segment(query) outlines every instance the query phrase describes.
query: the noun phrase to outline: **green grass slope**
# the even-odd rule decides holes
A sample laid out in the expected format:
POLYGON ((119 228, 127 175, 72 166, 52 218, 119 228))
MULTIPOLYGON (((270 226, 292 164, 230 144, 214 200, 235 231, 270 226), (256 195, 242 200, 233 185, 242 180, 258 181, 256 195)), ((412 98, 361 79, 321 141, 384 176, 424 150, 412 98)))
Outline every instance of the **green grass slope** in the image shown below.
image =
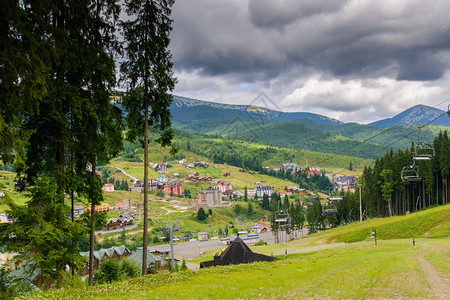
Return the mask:
POLYGON ((333 242, 343 242, 350 243, 365 240, 370 236, 370 232, 376 229, 377 238, 384 240, 389 239, 416 238, 420 237, 427 238, 433 238, 450 237, 450 205, 445 205, 431 208, 404 216, 397 216, 389 218, 382 218, 365 220, 363 223, 356 222, 352 224, 340 227, 314 235, 326 240, 328 243, 333 242))
POLYGON ((268 250, 280 259, 271 263, 264 262, 245 265, 235 265, 205 269, 194 272, 190 271, 141 277, 127 281, 90 287, 82 286, 46 293, 35 294, 30 298, 39 299, 235 299, 301 299, 305 298, 326 299, 360 299, 432 298, 443 299, 448 297, 450 287, 447 283, 450 275, 450 262, 449 221, 450 204, 401 217, 365 221, 323 232, 282 244, 252 247, 255 252, 267 254, 268 250), (362 233, 357 233, 376 226, 380 240, 377 246, 362 233), (336 241, 355 241, 365 240, 355 243, 324 244, 336 241), (411 245, 411 233, 417 239, 416 247, 411 245), (286 260, 283 254, 286 248, 289 254, 286 260))

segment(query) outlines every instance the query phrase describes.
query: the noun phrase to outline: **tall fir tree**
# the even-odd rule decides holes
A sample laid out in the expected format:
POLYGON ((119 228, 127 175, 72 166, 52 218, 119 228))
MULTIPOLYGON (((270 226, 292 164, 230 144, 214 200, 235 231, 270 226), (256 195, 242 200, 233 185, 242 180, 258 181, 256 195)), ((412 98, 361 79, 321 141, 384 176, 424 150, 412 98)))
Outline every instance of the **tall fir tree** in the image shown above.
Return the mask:
POLYGON ((156 141, 163 146, 170 145, 173 137, 171 126, 169 106, 172 100, 171 96, 168 92, 172 91, 176 81, 173 75, 171 57, 168 47, 170 42, 170 33, 172 29, 171 8, 174 2, 173 0, 125 0, 126 13, 132 18, 122 23, 125 46, 126 60, 120 65, 123 79, 127 86, 127 94, 122 101, 127 114, 127 122, 129 129, 127 136, 130 140, 143 137, 144 157, 144 197, 143 254, 142 275, 147 274, 147 253, 148 239, 147 235, 148 229, 148 145, 150 128, 158 132, 159 136, 156 141))
MULTIPOLYGON (((92 208, 102 200, 101 181, 96 173, 96 164, 106 162, 117 153, 121 145, 120 122, 120 115, 110 102, 111 91, 115 84, 115 67, 112 51, 116 44, 114 36, 114 22, 118 18, 119 10, 115 0, 83 1, 68 0, 64 1, 32 2, 29 7, 33 16, 33 26, 40 29, 39 56, 45 66, 46 88, 45 92, 40 98, 36 110, 22 117, 26 120, 25 128, 33 132, 28 141, 26 167, 22 169, 25 173, 29 182, 34 185, 36 176, 48 176, 56 182, 60 204, 64 204, 64 193, 73 194, 75 190, 80 195, 88 198, 92 208)), ((93 277, 93 229, 91 229, 90 285, 93 277)), ((95 212, 93 208, 91 212, 93 221, 95 212)))

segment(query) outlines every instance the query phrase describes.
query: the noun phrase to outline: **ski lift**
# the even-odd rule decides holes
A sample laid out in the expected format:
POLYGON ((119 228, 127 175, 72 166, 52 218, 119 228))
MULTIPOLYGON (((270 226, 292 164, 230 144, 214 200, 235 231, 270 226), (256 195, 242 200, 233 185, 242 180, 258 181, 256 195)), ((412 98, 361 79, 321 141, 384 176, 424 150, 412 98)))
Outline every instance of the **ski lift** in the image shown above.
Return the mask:
POLYGON ((419 175, 417 165, 416 167, 414 163, 413 165, 404 167, 403 168, 401 172, 401 177, 402 181, 408 182, 412 182, 421 181, 422 179, 419 175))
POLYGON ((343 200, 345 196, 345 192, 344 191, 334 190, 331 187, 330 189, 330 197, 328 197, 328 199, 329 201, 324 204, 322 210, 325 213, 337 213, 338 211, 337 202, 343 200))
POLYGON ((337 207, 337 202, 335 200, 331 200, 327 202, 323 205, 323 212, 326 213, 336 213, 338 212, 337 207))
POLYGON ((289 215, 287 211, 280 210, 275 213, 275 222, 278 223, 286 223, 288 220, 289 215))
POLYGON ((450 103, 448 107, 447 115, 450 117, 450 103))
POLYGON ((330 187, 330 198, 329 196, 328 200, 333 201, 338 201, 343 200, 343 199, 345 196, 345 192, 341 191, 333 191, 330 187))
POLYGON ((420 141, 420 127, 418 130, 418 145, 414 152, 413 153, 413 160, 431 160, 435 155, 435 150, 433 146, 429 144, 423 143, 425 142, 420 141))
POLYGON ((435 148, 430 145, 420 141, 417 147, 413 153, 413 160, 431 160, 435 155, 435 148))
POLYGON ((289 221, 289 215, 288 211, 282 210, 277 210, 279 211, 275 212, 275 221, 279 226, 281 229, 290 227, 289 221))

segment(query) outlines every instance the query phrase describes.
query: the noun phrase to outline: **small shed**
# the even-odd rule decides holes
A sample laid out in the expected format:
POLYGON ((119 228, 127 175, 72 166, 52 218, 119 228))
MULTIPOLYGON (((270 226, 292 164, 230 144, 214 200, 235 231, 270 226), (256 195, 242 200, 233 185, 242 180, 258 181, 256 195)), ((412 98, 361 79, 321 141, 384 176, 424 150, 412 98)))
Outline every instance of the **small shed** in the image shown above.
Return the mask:
POLYGON ((228 247, 221 253, 218 253, 214 256, 214 260, 201 262, 200 264, 200 268, 204 268, 209 267, 223 265, 234 264, 251 263, 259 261, 268 261, 268 262, 276 260, 274 257, 261 254, 255 253, 246 245, 242 239, 238 236, 234 241, 232 241, 228 247))

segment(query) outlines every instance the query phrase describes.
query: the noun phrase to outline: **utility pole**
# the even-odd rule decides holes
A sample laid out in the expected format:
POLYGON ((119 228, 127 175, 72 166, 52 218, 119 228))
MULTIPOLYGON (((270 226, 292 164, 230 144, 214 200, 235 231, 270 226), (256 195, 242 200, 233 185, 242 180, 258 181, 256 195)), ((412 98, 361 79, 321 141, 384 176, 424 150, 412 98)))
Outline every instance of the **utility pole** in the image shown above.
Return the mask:
POLYGON ((178 230, 180 229, 177 224, 178 221, 163 221, 164 225, 163 229, 169 229, 170 235, 170 241, 171 257, 171 261, 172 269, 173 271, 175 266, 174 257, 173 238, 173 232, 178 230))
POLYGON ((362 199, 361 188, 362 184, 358 184, 359 188, 359 196, 360 200, 359 198, 360 210, 360 222, 362 222, 362 199))

